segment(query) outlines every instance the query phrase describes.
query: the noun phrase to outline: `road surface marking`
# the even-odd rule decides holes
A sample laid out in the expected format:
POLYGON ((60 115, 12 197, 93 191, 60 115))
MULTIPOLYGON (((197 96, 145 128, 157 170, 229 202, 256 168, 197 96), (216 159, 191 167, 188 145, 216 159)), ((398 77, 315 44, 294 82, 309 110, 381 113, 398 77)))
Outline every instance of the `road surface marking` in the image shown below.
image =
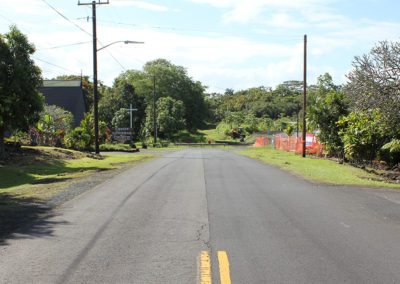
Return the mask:
POLYGON ((200 284, 210 284, 212 283, 211 276, 211 263, 210 256, 208 251, 202 251, 200 255, 200 284))
POLYGON ((231 284, 230 274, 229 263, 228 257, 226 251, 218 251, 218 258, 220 274, 220 283, 223 284, 231 284))

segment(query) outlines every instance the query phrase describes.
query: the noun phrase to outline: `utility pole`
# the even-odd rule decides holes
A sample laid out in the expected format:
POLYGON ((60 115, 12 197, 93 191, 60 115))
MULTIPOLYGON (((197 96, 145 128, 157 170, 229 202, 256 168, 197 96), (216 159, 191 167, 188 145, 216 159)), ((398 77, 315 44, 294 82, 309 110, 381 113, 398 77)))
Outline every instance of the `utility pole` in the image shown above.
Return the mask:
POLYGON ((93 86, 94 100, 94 125, 95 147, 95 154, 99 154, 99 140, 98 117, 98 93, 97 70, 97 41, 96 18, 96 5, 109 4, 109 0, 97 0, 90 3, 82 3, 78 0, 78 5, 92 5, 92 15, 93 31, 92 36, 93 34, 93 82, 94 88, 93 86))
POLYGON ((303 142, 302 153, 302 157, 306 157, 306 129, 307 131, 306 122, 306 104, 307 84, 307 35, 304 35, 304 61, 303 80, 303 134, 303 142))
POLYGON ((154 137, 154 144, 158 143, 157 142, 157 130, 156 113, 156 78, 154 74, 153 79, 153 119, 154 137))

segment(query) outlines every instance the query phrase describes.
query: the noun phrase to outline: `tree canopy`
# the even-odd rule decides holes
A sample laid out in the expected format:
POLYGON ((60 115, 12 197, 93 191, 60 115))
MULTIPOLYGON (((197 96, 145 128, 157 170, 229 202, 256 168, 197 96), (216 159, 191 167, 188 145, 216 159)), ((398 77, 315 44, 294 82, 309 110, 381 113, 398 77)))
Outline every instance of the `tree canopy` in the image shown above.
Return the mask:
POLYGON ((4 156, 4 131, 25 130, 31 125, 35 124, 39 119, 39 114, 43 107, 43 98, 39 93, 38 89, 42 84, 41 70, 36 66, 31 56, 35 51, 34 45, 30 43, 25 35, 20 32, 16 26, 11 26, 10 31, 3 35, 0 34, 0 126, 0 156, 4 156))

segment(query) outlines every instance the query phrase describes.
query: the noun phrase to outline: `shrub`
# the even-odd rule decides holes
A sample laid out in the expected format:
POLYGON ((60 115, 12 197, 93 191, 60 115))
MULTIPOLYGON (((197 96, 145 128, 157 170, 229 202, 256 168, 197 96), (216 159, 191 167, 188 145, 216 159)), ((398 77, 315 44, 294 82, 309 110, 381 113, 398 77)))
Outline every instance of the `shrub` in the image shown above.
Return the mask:
POLYGON ((376 110, 369 111, 362 111, 352 112, 347 116, 341 118, 337 124, 340 128, 339 134, 343 142, 345 154, 346 158, 351 161, 358 162, 371 161, 376 158, 379 151, 387 139, 387 134, 388 132, 381 120, 381 114, 376 110))
POLYGON ((85 150, 90 148, 91 142, 91 136, 85 132, 83 128, 79 127, 77 127, 68 133, 65 137, 64 142, 66 147, 69 148, 77 150, 85 150))

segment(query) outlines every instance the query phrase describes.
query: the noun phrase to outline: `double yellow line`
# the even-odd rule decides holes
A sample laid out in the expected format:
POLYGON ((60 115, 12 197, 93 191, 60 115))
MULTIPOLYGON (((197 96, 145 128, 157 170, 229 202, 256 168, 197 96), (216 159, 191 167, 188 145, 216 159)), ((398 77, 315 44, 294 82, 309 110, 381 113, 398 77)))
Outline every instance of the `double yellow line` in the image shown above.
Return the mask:
MULTIPOLYGON (((199 258, 199 284, 212 284, 211 259, 208 251, 201 251, 199 258)), ((220 276, 220 284, 231 284, 230 274, 229 261, 226 251, 219 251, 217 252, 219 268, 220 276)))

